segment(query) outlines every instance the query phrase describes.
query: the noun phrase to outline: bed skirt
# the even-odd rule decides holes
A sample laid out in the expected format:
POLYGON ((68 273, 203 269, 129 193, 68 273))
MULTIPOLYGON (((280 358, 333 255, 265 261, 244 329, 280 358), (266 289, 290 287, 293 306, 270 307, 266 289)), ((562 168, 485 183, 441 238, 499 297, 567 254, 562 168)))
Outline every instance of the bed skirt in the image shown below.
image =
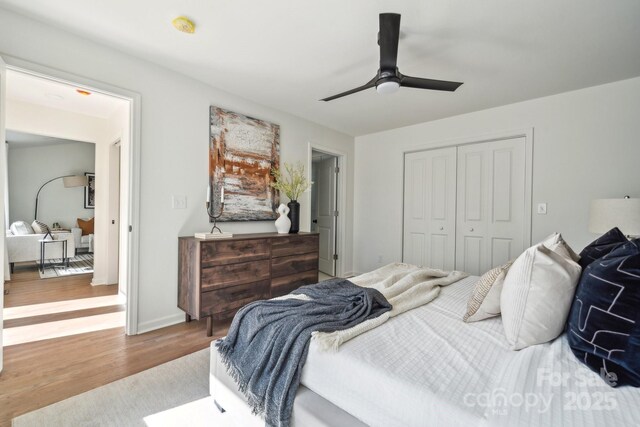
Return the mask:
MULTIPOLYGON (((292 416, 291 427, 367 427, 364 423, 300 384, 295 401, 292 416)), ((238 390, 234 382, 228 375, 215 347, 215 340, 211 345, 210 352, 211 356, 210 371, 210 393, 218 405, 226 411, 233 418, 237 425, 252 427, 264 427, 264 420, 257 416, 251 414, 251 410, 245 398, 238 390)))

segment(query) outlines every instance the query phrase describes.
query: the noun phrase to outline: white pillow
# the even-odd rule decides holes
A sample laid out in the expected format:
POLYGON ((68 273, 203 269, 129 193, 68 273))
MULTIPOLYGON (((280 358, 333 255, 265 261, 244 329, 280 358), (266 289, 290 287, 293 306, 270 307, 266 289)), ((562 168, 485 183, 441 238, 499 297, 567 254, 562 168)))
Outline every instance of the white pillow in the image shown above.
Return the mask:
POLYGON ((13 235, 25 235, 34 234, 34 231, 32 227, 27 222, 23 221, 16 221, 10 225, 10 231, 11 231, 13 235))
POLYGON ((570 246, 564 240, 560 233, 555 232, 540 242, 553 251, 558 253, 566 258, 570 258, 572 261, 577 262, 580 260, 580 256, 574 252, 570 246))
POLYGON ((562 333, 574 297, 575 289, 581 273, 581 267, 570 259, 556 252, 567 251, 565 242, 560 242, 555 253, 542 243, 528 249, 518 257, 507 273, 504 283, 500 303, 505 334, 511 349, 516 350, 553 340, 562 333))
POLYGON ((513 262, 508 263, 490 270, 483 275, 474 286, 474 288, 467 304, 467 310, 463 317, 463 321, 468 322, 473 322, 482 320, 500 315, 500 299, 504 280, 508 270, 513 262))

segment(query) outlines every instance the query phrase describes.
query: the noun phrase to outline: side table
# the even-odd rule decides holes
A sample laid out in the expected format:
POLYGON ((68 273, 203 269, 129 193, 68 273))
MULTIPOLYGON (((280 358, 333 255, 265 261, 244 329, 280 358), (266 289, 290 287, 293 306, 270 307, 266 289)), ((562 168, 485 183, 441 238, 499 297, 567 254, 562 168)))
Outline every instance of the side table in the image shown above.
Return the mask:
POLYGON ((56 243, 62 243, 62 266, 69 267, 69 261, 67 251, 67 239, 61 240, 39 240, 40 244, 40 270, 44 273, 44 266, 46 247, 47 244, 56 243))

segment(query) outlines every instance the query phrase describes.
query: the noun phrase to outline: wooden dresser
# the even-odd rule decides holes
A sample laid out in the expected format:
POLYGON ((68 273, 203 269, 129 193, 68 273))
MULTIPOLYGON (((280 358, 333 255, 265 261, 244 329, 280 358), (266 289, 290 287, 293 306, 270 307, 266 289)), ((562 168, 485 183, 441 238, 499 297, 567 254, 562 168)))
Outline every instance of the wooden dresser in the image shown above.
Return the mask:
POLYGON ((212 336, 212 320, 230 318, 243 306, 253 301, 284 295, 301 286, 318 282, 318 249, 319 239, 317 233, 282 234, 272 233, 261 233, 257 234, 239 234, 227 239, 203 240, 189 236, 179 238, 178 307, 186 312, 186 320, 207 318, 207 335, 212 336))

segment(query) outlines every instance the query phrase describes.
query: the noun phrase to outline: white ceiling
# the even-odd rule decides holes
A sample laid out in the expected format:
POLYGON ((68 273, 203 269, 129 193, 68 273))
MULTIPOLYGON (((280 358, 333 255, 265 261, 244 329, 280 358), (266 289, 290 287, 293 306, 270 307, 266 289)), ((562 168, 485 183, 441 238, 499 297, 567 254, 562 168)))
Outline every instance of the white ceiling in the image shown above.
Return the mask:
POLYGON ((360 135, 633 77, 640 76, 640 0, 428 0, 384 1, 376 0, 327 0, 314 2, 295 0, 220 0, 212 1, 190 0, 0 0, 0 5, 165 66, 256 102, 294 114, 353 135, 360 135), (398 65, 402 73, 414 76, 465 82, 456 93, 447 93, 403 88, 394 95, 380 96, 371 90, 327 103, 317 100, 360 85, 372 78, 378 67, 377 31, 379 12, 396 12, 402 15, 398 65), (187 15, 197 23, 196 34, 182 34, 172 29, 171 20, 178 15, 187 15))
POLYGON ((13 148, 20 148, 44 146, 58 144, 81 143, 85 143, 77 141, 44 136, 9 130, 7 128, 6 133, 6 142, 13 148))
POLYGON ((97 92, 93 92, 87 97, 76 92, 77 86, 73 86, 28 74, 11 70, 7 70, 7 99, 53 108, 105 119, 110 118, 118 108, 126 104, 125 100, 97 92))

